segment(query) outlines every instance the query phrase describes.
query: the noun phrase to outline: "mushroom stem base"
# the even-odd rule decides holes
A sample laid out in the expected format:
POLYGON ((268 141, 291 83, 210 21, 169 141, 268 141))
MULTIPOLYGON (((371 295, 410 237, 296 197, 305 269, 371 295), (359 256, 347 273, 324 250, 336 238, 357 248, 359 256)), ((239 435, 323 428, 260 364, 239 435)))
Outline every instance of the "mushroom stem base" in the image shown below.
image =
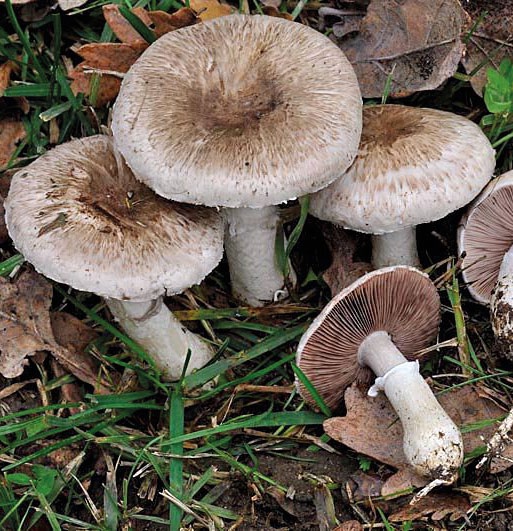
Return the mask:
POLYGON ((225 241, 225 247, 230 273, 232 292, 238 297, 253 306, 260 306, 275 299, 275 294, 284 288, 285 281, 276 261, 275 244, 279 222, 278 210, 276 206, 270 206, 256 209, 248 208, 227 208, 223 210, 226 222, 225 241))
POLYGON ((415 227, 409 227, 402 230, 384 234, 372 236, 372 260, 373 266, 377 269, 383 267, 398 265, 420 266, 420 262, 417 251, 416 236, 416 231, 415 227))
POLYGON ((379 376, 384 376, 382 388, 401 421, 404 433, 403 448, 407 460, 419 474, 449 483, 456 479, 458 469, 463 461, 463 444, 461 435, 457 427, 438 402, 427 384, 417 370, 389 370, 396 366, 407 363, 406 359, 394 344, 385 331, 371 333, 362 343, 358 352, 359 363, 369 366, 379 376))
POLYGON ((171 381, 181 378, 184 363, 189 349, 191 354, 186 373, 203 366, 213 357, 213 351, 210 346, 199 337, 184 327, 174 316, 160 298, 149 302, 131 302, 112 299, 107 299, 106 302, 115 319, 128 336, 139 344, 154 361, 157 367, 163 374, 164 379, 171 381))
POLYGON ((513 360, 513 246, 504 256, 499 273, 497 282, 493 291, 490 303, 491 317, 492 326, 497 342, 497 346, 502 356, 510 360, 513 360))

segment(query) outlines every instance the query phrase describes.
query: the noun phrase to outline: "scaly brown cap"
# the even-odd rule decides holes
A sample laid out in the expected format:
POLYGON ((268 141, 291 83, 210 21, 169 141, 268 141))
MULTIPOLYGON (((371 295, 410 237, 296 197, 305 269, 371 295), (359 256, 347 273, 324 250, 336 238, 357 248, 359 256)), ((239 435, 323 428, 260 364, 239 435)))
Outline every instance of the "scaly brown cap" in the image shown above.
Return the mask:
POLYGON ((465 118, 452 113, 431 109, 410 107, 399 105, 364 106, 362 136, 357 157, 351 167, 329 186, 311 197, 310 212, 317 217, 338 224, 350 229, 373 234, 383 234, 439 219, 469 203, 489 181, 492 176, 495 164, 495 153, 489 141, 477 125, 465 118))
POLYGON ((513 245, 513 171, 509 171, 490 182, 469 208, 458 229, 458 243, 459 253, 465 253, 462 265, 462 271, 463 277, 472 296, 481 303, 486 304, 490 302, 493 290, 498 280, 499 271, 505 254, 513 245))
POLYGON ((37 270, 48 277, 78 289, 113 298, 140 301, 151 300, 163 294, 175 294, 199 282, 215 267, 222 257, 223 225, 220 215, 213 210, 170 202, 159 197, 138 181, 113 148, 111 137, 98 135, 63 144, 53 149, 14 175, 5 205, 7 227, 16 247, 37 270))
POLYGON ((361 132, 361 95, 353 68, 341 50, 322 34, 304 25, 275 17, 235 15, 219 18, 168 33, 149 47, 132 67, 125 77, 114 108, 112 127, 116 145, 138 177, 160 195, 174 200, 211 206, 254 207, 274 205, 323 188, 348 167, 355 157, 361 132))
MULTIPOLYGON (((373 332, 386 331, 396 346, 407 359, 415 359, 416 352, 430 345, 437 335, 440 318, 440 302, 437 290, 427 275, 412 267, 404 266, 394 266, 374 271, 363 276, 332 299, 302 337, 298 348, 297 363, 329 406, 334 408, 342 401, 345 389, 355 380, 368 380, 370 369, 360 366, 357 359, 358 350, 363 340, 373 332)), ((303 386, 298 385, 302 396, 311 403, 315 403, 303 386)))

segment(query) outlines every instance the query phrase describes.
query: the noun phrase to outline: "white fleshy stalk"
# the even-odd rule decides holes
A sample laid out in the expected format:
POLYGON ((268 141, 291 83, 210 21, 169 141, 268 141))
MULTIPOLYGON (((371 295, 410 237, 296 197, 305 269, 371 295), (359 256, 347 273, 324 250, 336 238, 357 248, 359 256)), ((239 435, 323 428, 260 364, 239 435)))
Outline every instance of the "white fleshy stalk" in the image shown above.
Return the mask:
POLYGON ((369 366, 378 377, 371 391, 383 390, 402 423, 404 433, 403 448, 407 460, 419 474, 438 480, 437 484, 453 482, 463 461, 463 444, 461 434, 457 427, 435 398, 430 388, 420 374, 418 368, 418 362, 409 362, 396 347, 385 331, 371 333, 362 343, 358 352, 359 364, 369 366))
POLYGON ((132 302, 113 299, 106 299, 106 303, 116 320, 127 335, 139 344, 154 361, 159 370, 163 373, 165 379, 169 381, 177 380, 181 377, 186 356, 190 348, 191 354, 187 369, 188 373, 203 366, 210 361, 214 353, 212 348, 198 336, 187 329, 176 319, 161 298, 147 302, 132 302))
POLYGON ((416 227, 409 227, 399 231, 372 236, 372 264, 376 269, 396 265, 409 265, 419 267, 420 263, 417 251, 416 234, 416 227))
MULTIPOLYGON (((498 280, 493 291, 491 301, 491 318, 493 330, 496 337, 506 349, 511 345, 509 352, 511 353, 513 349, 513 246, 504 256, 499 273, 498 280)), ((511 358, 513 354, 507 357, 511 358)))
POLYGON ((226 220, 225 241, 225 249, 230 272, 232 290, 235 295, 252 306, 261 306, 266 303, 275 300, 275 294, 283 289, 285 284, 283 274, 280 270, 276 261, 275 244, 279 220, 277 206, 270 206, 261 208, 225 208, 223 212, 226 220))
MULTIPOLYGON (((506 355, 511 359, 513 354, 513 246, 504 256, 499 273, 498 280, 494 289, 490 303, 492 327, 495 335, 506 355)), ((487 451, 485 455, 479 462, 476 468, 481 468, 490 457, 500 457, 505 445, 509 440, 509 433, 513 426, 513 409, 511 409, 506 417, 502 422, 496 432, 487 444, 487 451)))

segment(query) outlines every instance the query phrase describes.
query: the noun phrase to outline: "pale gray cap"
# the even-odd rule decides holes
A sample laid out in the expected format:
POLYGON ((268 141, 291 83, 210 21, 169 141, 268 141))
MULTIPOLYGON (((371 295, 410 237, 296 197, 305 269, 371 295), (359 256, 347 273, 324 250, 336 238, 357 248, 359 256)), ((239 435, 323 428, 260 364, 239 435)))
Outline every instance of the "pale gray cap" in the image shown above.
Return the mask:
POLYGON ((338 224, 350 229, 373 234, 393 232, 439 219, 469 203, 483 188, 491 178, 495 167, 495 152, 487 138, 478 126, 468 119, 455 114, 438 110, 397 105, 364 106, 363 115, 363 130, 358 154, 352 166, 333 183, 311 197, 310 212, 318 218, 338 224))
POLYGON ((501 266, 505 255, 513 245, 513 171, 508 171, 490 182, 469 208, 458 228, 458 245, 459 253, 464 255, 462 263, 462 274, 471 295, 478 301, 484 304, 490 304, 493 290, 497 283, 501 266))
POLYGON ((116 145, 138 178, 162 196, 178 201, 215 206, 240 207, 259 207, 277 204, 323 188, 349 166, 355 157, 361 132, 362 101, 355 73, 342 51, 322 34, 304 25, 278 18, 265 16, 231 15, 177 30, 164 35, 148 48, 125 76, 113 112, 112 128, 116 145))
POLYGON ((39 272, 52 279, 69 285, 76 289, 93 292, 102 296, 124 300, 147 301, 164 294, 176 294, 201 281, 221 260, 223 249, 223 223, 220 215, 212 209, 175 203, 159 197, 136 179, 119 154, 114 152, 111 137, 99 135, 61 144, 14 175, 5 205, 7 227, 15 246, 39 272))

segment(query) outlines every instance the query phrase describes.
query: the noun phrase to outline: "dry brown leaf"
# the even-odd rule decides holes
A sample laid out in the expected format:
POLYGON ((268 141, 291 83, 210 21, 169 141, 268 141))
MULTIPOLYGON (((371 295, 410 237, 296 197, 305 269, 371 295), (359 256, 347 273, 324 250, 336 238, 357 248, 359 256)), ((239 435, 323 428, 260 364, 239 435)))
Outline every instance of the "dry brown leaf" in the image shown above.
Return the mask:
POLYGON ((74 350, 79 353, 82 353, 90 343, 99 337, 98 332, 76 317, 66 312, 51 312, 50 316, 52 331, 57 342, 64 347, 70 349, 74 350))
POLYGON ((35 354, 40 351, 50 351, 66 370, 81 380, 96 386, 97 382, 97 371, 89 364, 84 365, 84 359, 79 359, 74 353, 58 344, 54 337, 50 321, 49 311, 52 295, 52 286, 45 278, 30 270, 22 272, 15 283, 0 277, 0 373, 6 377, 11 378, 21 375, 27 362, 26 358, 35 354))
POLYGON ((150 11, 148 13, 153 25, 153 30, 156 36, 159 37, 171 31, 195 24, 201 21, 196 15, 193 10, 189 8, 183 8, 171 14, 161 11, 150 11))
MULTIPOLYGON (((103 106, 115 99, 119 91, 121 84, 121 79, 113 75, 103 74, 100 78, 98 87, 95 94, 94 106, 99 107, 103 106)), ((70 85, 74 94, 82 93, 88 96, 92 95, 93 79, 91 73, 83 71, 89 69, 85 63, 81 63, 74 69, 70 75, 72 82, 70 85)))
POLYGON ((396 97, 409 95, 416 91, 434 89, 455 73, 465 47, 460 36, 468 20, 458 0, 404 0, 400 2, 393 0, 373 0, 369 5, 365 16, 361 21, 358 32, 348 34, 339 41, 339 45, 353 65, 364 97, 380 97, 383 93, 388 76, 392 76, 391 94, 396 97))
POLYGON ((503 58, 508 57, 513 61, 513 13, 511 0, 469 0, 464 5, 472 20, 472 27, 479 21, 469 38, 466 48, 466 52, 461 61, 467 74, 471 74, 475 69, 480 68, 472 77, 470 81, 473 89, 478 95, 482 95, 487 79, 486 72, 488 67, 497 68, 503 58))
POLYGON ((380 496, 383 483, 383 480, 378 476, 367 474, 360 470, 349 476, 356 486, 352 491, 352 496, 354 501, 359 501, 378 496, 380 496))
POLYGON ((48 311, 50 306, 52 294, 52 286, 40 275, 31 271, 25 271, 18 277, 17 282, 13 283, 0 277, 0 372, 6 377, 11 378, 19 376, 23 372, 27 356, 31 356, 38 351, 46 350, 51 351, 55 343, 51 330, 48 311))
POLYGON ((13 117, 8 117, 0 120, 0 167, 6 165, 14 153, 18 143, 26 137, 26 132, 22 122, 13 117))
POLYGON ((286 12, 280 12, 277 8, 273 6, 267 5, 262 8, 263 13, 268 16, 272 16, 274 17, 281 18, 292 21, 293 20, 292 15, 286 12))
POLYGON ((89 68, 94 69, 114 71, 121 73, 125 73, 147 47, 147 44, 136 44, 132 45, 123 43, 92 43, 81 46, 75 52, 82 57, 89 68))
POLYGON ((362 524, 356 520, 347 520, 332 530, 335 531, 363 531, 363 528, 364 529, 362 524))
POLYGON ((266 493, 270 495, 278 504, 285 512, 295 517, 299 516, 297 509, 293 500, 287 497, 285 493, 281 490, 276 487, 272 486, 266 489, 266 493))
POLYGON ((194 10, 200 19, 204 21, 232 14, 237 11, 234 8, 226 4, 222 4, 217 0, 190 0, 190 8, 194 10))
MULTIPOLYGON (((106 21, 116 36, 122 43, 131 44, 146 44, 145 40, 134 28, 131 24, 121 13, 118 5, 110 4, 102 6, 103 14, 106 21)), ((137 8, 131 11, 148 27, 151 25, 151 19, 147 16, 147 12, 141 8, 137 8)))
POLYGON ((433 521, 438 521, 443 519, 448 515, 451 522, 463 518, 472 506, 466 496, 450 493, 432 493, 421 498, 413 505, 406 504, 387 518, 392 522, 396 522, 411 521, 426 517, 430 515, 433 521))
POLYGON ((7 61, 0 66, 0 96, 2 96, 6 88, 9 86, 11 73, 17 68, 16 64, 12 61, 7 61))
POLYGON ((282 2, 282 0, 260 0, 260 2, 263 6, 268 7, 272 7, 276 9, 277 10, 280 6, 282 2))
POLYGON ((360 261, 357 252, 362 246, 364 235, 358 233, 352 232, 328 222, 319 221, 319 225, 325 241, 331 254, 332 261, 329 267, 323 273, 323 279, 329 287, 333 295, 337 294, 343 289, 348 286, 366 273, 373 270, 371 263, 360 261))
MULTIPOLYGON (((428 480, 414 473, 405 458, 402 445, 403 435, 402 426, 385 395, 381 393, 375 398, 368 397, 364 391, 353 384, 345 393, 345 402, 348 414, 344 417, 335 417, 324 421, 324 429, 328 435, 356 451, 399 470, 399 472, 389 478, 382 487, 381 495, 390 495, 395 492, 404 490, 411 486, 420 487, 427 484, 428 480)), ((505 413, 492 402, 481 397, 473 387, 465 386, 439 396, 438 398, 442 406, 458 426, 470 426, 480 422, 501 417, 505 413)), ((465 452, 470 453, 482 446, 494 434, 495 426, 492 424, 485 427, 462 433, 465 452)), ((512 464, 506 459, 492 461, 495 470, 503 470, 512 464)), ((509 445, 503 454, 506 458, 513 454, 513 445, 509 445)))
MULTIPOLYGON (((72 80, 71 87, 74 94, 82 93, 90 97, 93 88, 92 79, 93 74, 99 74, 99 78, 94 105, 100 107, 115 99, 120 89, 122 76, 131 66, 149 45, 121 14, 117 5, 107 5, 103 7, 104 18, 122 43, 93 43, 84 45, 75 50, 84 60, 69 72, 69 76, 72 80)), ((148 12, 141 8, 135 8, 131 11, 159 37, 173 30, 197 23, 199 19, 191 9, 183 8, 172 14, 161 11, 148 12)))

